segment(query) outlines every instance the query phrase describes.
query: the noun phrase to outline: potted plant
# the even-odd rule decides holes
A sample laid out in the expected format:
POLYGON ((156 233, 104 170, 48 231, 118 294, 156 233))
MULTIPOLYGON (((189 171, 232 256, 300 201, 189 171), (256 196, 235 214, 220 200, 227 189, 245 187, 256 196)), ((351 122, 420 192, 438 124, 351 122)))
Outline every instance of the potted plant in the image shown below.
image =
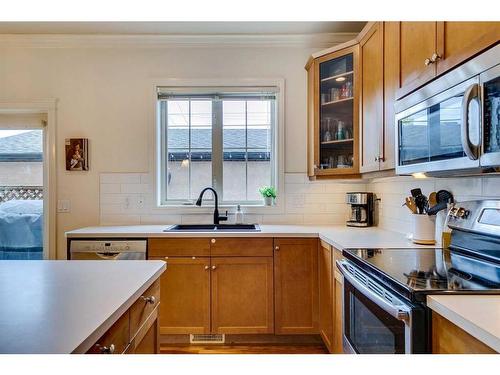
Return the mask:
POLYGON ((259 189, 260 193, 264 199, 264 202, 266 206, 270 206, 274 204, 274 201, 276 197, 276 191, 275 187, 271 186, 264 186, 259 189))

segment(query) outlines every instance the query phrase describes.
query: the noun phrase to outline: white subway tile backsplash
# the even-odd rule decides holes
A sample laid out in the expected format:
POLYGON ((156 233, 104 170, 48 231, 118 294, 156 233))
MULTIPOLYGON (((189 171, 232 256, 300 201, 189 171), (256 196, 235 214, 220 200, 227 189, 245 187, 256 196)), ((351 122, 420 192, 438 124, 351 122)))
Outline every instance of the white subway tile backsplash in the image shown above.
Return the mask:
MULTIPOLYGON (((450 190, 458 201, 487 198, 500 198, 500 176, 435 179, 431 178, 418 180, 411 177, 393 177, 354 181, 350 180, 332 180, 310 181, 305 173, 285 173, 285 195, 278 198, 284 201, 284 213, 276 214, 245 214, 245 221, 266 224, 344 224, 349 214, 349 207, 345 202, 345 193, 353 191, 373 191, 381 201, 377 202, 377 220, 380 227, 405 233, 411 232, 411 215, 408 209, 402 206, 405 197, 409 195, 412 188, 420 187, 425 194, 442 189, 450 190)), ((100 178, 100 200, 101 224, 107 225, 118 224, 163 224, 186 223, 211 223, 213 219, 211 214, 169 214, 156 208, 153 193, 153 176, 148 173, 101 173, 100 178)), ((228 222, 234 222, 234 215, 230 214, 228 222)))

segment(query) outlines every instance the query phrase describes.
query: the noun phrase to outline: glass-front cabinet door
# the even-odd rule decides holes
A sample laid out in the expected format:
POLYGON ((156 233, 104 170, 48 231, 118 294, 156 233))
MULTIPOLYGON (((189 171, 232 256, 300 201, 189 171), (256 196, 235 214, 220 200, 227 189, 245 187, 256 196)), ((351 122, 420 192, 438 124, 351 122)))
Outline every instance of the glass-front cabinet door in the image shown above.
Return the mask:
POLYGON ((358 45, 317 58, 314 62, 314 74, 308 76, 310 80, 313 75, 314 101, 309 103, 313 105, 314 131, 309 132, 311 137, 309 147, 314 147, 313 160, 313 165, 309 172, 309 176, 350 175, 359 173, 358 158, 358 92, 357 73, 358 45))

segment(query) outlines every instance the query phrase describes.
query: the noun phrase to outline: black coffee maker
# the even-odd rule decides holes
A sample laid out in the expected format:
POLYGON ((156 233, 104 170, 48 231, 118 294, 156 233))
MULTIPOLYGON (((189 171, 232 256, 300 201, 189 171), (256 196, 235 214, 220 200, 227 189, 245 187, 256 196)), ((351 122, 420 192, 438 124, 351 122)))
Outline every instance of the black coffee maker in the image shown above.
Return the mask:
POLYGON ((373 225, 374 207, 374 198, 373 193, 361 192, 351 192, 347 194, 346 199, 346 203, 351 204, 351 212, 349 220, 346 223, 347 226, 358 227, 368 227, 373 225))

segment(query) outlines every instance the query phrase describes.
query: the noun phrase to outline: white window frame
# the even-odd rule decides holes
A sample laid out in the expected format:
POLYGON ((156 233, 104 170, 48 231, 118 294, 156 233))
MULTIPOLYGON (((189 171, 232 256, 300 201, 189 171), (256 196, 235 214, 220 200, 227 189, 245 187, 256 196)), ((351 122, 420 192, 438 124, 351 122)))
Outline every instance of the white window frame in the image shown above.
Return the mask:
MULTIPOLYGON (((161 199, 162 132, 160 119, 161 114, 157 91, 158 87, 177 87, 181 88, 196 87, 223 87, 229 90, 233 87, 240 87, 273 86, 277 88, 276 101, 276 120, 274 142, 274 156, 275 185, 277 192, 277 197, 275 206, 269 206, 250 204, 243 204, 244 212, 255 214, 283 213, 285 205, 284 197, 284 101, 285 82, 283 78, 267 79, 249 79, 173 79, 153 80, 152 95, 154 102, 154 136, 152 140, 154 147, 154 155, 152 159, 151 168, 154 183, 155 205, 154 210, 176 214, 213 213, 213 207, 210 201, 204 202, 201 208, 194 205, 172 204, 162 204, 161 199)), ((236 203, 227 203, 223 202, 218 205, 231 213, 235 211, 236 203)))

